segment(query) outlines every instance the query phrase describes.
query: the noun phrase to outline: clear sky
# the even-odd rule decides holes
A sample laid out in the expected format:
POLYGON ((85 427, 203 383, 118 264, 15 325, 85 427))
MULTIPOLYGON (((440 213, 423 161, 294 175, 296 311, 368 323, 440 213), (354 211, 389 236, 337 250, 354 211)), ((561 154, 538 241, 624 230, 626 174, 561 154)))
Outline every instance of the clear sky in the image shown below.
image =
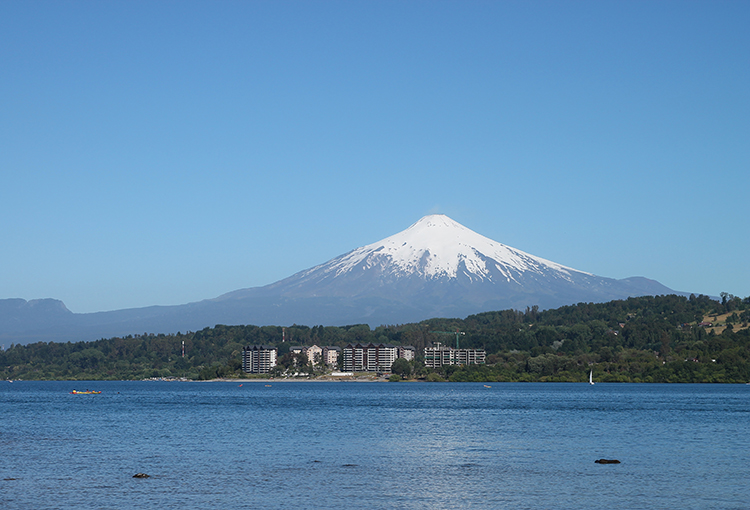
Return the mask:
POLYGON ((570 267, 613 278, 647 276, 676 290, 714 295, 724 291, 743 297, 750 295, 750 1, 686 1, 309 1, 0 1, 0 298, 59 298, 75 313, 197 301, 242 288, 268 284, 403 230, 426 214, 442 213, 491 239, 570 267))

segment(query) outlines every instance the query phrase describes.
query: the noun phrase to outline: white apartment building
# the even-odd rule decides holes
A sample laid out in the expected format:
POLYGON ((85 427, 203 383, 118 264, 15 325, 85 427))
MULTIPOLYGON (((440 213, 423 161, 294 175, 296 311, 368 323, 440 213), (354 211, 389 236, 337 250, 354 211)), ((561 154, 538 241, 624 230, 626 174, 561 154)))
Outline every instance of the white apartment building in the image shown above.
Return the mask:
POLYGON ((432 368, 437 368, 446 365, 462 365, 485 364, 486 353, 484 349, 456 349, 436 343, 435 346, 424 348, 425 358, 425 366, 432 368))
POLYGON ((308 360, 312 365, 316 365, 322 362, 323 358, 323 349, 316 345, 305 348, 305 353, 307 356, 308 360))
POLYGON ((341 352, 341 348, 334 346, 324 346, 323 349, 323 360, 327 365, 332 366, 336 366, 341 352))
POLYGON ((366 344, 359 343, 346 345, 342 350, 343 360, 343 370, 347 372, 389 372, 393 363, 399 356, 399 348, 393 345, 368 343, 366 344))
POLYGON ((408 360, 406 361, 411 361, 415 359, 416 355, 416 349, 412 346, 398 346, 398 358, 402 358, 408 360))
POLYGON ((272 346, 256 345, 244 347, 242 355, 242 368, 245 373, 268 373, 277 363, 277 348, 272 346))

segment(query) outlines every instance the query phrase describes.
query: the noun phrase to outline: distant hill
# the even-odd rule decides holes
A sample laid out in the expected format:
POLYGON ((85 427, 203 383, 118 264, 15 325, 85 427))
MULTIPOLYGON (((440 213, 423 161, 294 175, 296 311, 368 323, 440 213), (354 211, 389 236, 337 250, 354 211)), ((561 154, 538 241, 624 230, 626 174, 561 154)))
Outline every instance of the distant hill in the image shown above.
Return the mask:
POLYGON ((176 306, 158 306, 85 314, 71 313, 61 301, 50 299, 28 301, 17 299, 0 300, 0 342, 6 344, 39 341, 68 341, 87 340, 147 332, 162 333, 193 331, 218 324, 292 325, 403 324, 435 317, 463 317, 480 312, 505 309, 524 309, 535 305, 544 309, 582 302, 603 302, 635 296, 679 294, 656 281, 641 277, 616 280, 573 269, 524 252, 487 238, 442 215, 431 215, 423 218, 402 232, 372 244, 362 247, 267 286, 237 290, 213 299, 176 306))
POLYGON ((220 325, 189 333, 131 335, 87 342, 41 342, 0 350, 0 380, 71 380, 122 380, 158 377, 201 379, 247 377, 240 367, 243 346, 263 344, 278 347, 279 365, 270 376, 281 377, 291 368, 304 377, 324 375, 330 368, 310 364, 291 353, 291 345, 345 346, 351 343, 387 343, 414 347, 416 358, 401 373, 427 381, 519 382, 518 381, 586 382, 592 370, 596 382, 700 382, 747 383, 750 379, 750 297, 722 296, 721 303, 702 295, 686 297, 670 295, 637 297, 603 303, 584 303, 540 311, 535 306, 524 311, 508 310, 485 312, 458 319, 431 319, 417 323, 385 326, 288 326, 220 325), (453 346, 460 332, 460 347, 485 349, 486 365, 448 366, 429 368, 424 363, 424 348, 439 342, 453 346))

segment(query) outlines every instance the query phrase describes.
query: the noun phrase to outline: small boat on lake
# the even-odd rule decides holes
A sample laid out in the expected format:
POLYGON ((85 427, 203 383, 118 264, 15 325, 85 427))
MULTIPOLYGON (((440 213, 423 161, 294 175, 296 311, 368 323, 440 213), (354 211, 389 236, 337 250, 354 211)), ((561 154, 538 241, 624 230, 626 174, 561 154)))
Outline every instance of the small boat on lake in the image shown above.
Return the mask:
POLYGON ((69 394, 100 394, 103 392, 99 391, 89 391, 91 390, 81 391, 74 390, 69 394))
POLYGON ((593 370, 591 370, 590 373, 589 379, 589 383, 590 385, 594 385, 595 383, 593 381, 593 370))

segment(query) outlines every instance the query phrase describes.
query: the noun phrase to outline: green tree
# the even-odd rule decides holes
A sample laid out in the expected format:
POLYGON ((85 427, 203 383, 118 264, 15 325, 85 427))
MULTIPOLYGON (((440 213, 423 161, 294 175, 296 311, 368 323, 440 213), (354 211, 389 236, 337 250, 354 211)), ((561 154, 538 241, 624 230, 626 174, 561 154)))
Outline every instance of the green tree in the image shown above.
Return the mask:
POLYGON ((411 374, 412 370, 412 365, 406 359, 402 358, 397 358, 393 363, 391 367, 391 371, 392 373, 400 376, 404 379, 408 378, 411 374))

